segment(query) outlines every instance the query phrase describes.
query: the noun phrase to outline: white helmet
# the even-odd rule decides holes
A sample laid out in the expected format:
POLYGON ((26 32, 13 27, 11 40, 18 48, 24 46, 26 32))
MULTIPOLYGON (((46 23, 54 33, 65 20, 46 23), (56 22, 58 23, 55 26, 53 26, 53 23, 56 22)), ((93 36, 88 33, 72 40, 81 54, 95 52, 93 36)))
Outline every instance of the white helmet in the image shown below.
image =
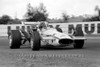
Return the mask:
POLYGON ((39 26, 39 28, 47 28, 48 24, 48 22, 41 22, 39 26))

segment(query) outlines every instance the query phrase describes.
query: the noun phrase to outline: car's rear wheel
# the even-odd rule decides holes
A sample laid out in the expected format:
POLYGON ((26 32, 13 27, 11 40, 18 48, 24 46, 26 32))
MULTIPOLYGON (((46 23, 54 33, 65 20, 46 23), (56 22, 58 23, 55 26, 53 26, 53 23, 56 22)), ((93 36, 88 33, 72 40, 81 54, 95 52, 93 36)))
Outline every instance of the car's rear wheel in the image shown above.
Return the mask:
POLYGON ((38 31, 33 31, 32 36, 30 41, 32 50, 40 50, 41 44, 41 40, 40 35, 38 31))
POLYGON ((19 31, 17 30, 11 30, 11 35, 9 37, 9 47, 12 49, 20 48, 21 42, 21 35, 19 31))
POLYGON ((73 45, 75 49, 79 49, 83 48, 84 44, 84 40, 75 40, 73 45))

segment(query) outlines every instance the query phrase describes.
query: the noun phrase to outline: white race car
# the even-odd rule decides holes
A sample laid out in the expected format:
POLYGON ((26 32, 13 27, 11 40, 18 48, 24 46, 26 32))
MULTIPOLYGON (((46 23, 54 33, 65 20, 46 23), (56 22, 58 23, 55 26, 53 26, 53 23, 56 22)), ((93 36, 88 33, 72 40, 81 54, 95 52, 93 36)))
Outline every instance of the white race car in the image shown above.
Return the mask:
POLYGON ((30 45, 33 51, 34 50, 40 50, 41 46, 44 45, 49 45, 58 46, 56 47, 60 46, 58 47, 63 47, 67 46, 72 45, 75 47, 73 48, 78 48, 78 49, 83 47, 84 43, 84 40, 87 38, 85 38, 82 30, 78 30, 77 28, 76 32, 75 30, 73 35, 69 35, 62 32, 57 31, 57 29, 56 28, 52 28, 45 26, 47 27, 40 27, 40 29, 38 25, 38 28, 34 27, 36 28, 31 28, 29 31, 29 32, 24 31, 24 32, 21 30, 11 30, 11 35, 9 37, 9 47, 12 49, 16 48, 20 48, 20 46, 21 46, 23 41, 29 41, 30 45))

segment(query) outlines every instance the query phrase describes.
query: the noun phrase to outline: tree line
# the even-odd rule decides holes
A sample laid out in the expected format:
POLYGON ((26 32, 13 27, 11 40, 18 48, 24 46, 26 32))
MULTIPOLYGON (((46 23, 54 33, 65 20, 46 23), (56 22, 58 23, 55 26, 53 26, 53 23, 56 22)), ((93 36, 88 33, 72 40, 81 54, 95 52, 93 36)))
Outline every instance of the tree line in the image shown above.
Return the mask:
POLYGON ((17 18, 13 19, 8 15, 2 15, 4 16, 0 17, 0 24, 21 24, 21 21, 17 18))
POLYGON ((98 14, 95 16, 85 18, 83 21, 100 21, 100 8, 97 6, 96 5, 94 10, 97 11, 98 14))
MULTIPOLYGON (((46 8, 42 2, 41 4, 40 2, 39 7, 34 7, 30 5, 32 4, 28 3, 27 7, 27 11, 24 16, 24 21, 33 22, 42 21, 46 21, 50 20, 50 18, 48 18, 49 15, 46 9, 46 8)), ((8 15, 4 15, 0 17, 0 24, 21 24, 21 20, 17 18, 13 19, 8 15)), ((98 14, 97 16, 88 17, 82 20, 85 21, 100 21, 100 8, 97 6, 96 5, 95 10, 96 12, 97 10, 98 14)), ((68 22, 69 18, 69 14, 68 16, 66 12, 63 12, 62 14, 62 18, 59 20, 62 22, 68 22)), ((51 20, 52 20, 53 19, 51 19, 51 20)))
MULTIPOLYGON (((27 7, 27 11, 24 16, 24 21, 32 22, 43 21, 48 21, 49 17, 48 19, 49 14, 47 12, 46 8, 42 2, 41 4, 40 2, 39 7, 32 7, 30 3, 28 3, 27 7)), ((2 15, 4 16, 0 17, 0 24, 17 24, 22 23, 20 22, 22 21, 17 18, 13 19, 8 15, 2 15)), ((67 21, 68 19, 68 15, 66 13, 62 13, 63 20, 67 21)))

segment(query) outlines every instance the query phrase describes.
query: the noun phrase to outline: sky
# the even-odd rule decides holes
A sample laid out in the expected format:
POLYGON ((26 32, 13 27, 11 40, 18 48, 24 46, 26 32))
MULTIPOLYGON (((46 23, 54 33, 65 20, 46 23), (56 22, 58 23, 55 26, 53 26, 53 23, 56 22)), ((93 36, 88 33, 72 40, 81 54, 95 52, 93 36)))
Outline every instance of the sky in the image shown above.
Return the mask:
POLYGON ((23 17, 27 11, 27 4, 29 3, 34 7, 38 7, 40 3, 43 3, 46 8, 49 15, 49 18, 61 18, 63 12, 66 13, 71 16, 73 15, 77 16, 86 14, 93 15, 97 12, 94 11, 94 9, 97 4, 100 8, 100 0, 0 0, 0 16, 4 15, 8 15, 12 17, 13 18, 15 18, 17 15, 17 18, 23 19, 23 17))

